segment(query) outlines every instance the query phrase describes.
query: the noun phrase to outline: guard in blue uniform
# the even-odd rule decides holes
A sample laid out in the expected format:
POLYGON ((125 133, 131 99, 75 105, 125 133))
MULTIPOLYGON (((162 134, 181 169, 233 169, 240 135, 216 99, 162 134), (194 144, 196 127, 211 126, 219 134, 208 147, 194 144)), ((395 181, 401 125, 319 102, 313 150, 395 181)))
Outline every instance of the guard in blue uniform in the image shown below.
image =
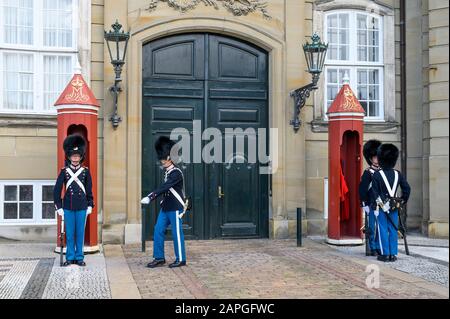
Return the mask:
POLYGON ((161 136, 155 143, 155 148, 157 156, 165 170, 164 179, 164 183, 159 187, 141 200, 141 204, 148 204, 153 200, 162 195, 162 199, 160 202, 161 207, 154 230, 154 245, 153 254, 154 260, 146 266, 150 268, 154 268, 165 264, 164 246, 165 234, 167 227, 171 225, 175 255, 176 260, 168 266, 172 268, 186 265, 186 259, 184 237, 182 226, 182 216, 184 205, 184 184, 182 171, 173 164, 170 155, 171 150, 175 143, 167 137, 161 136))
POLYGON ((370 140, 364 144, 363 153, 365 159, 369 166, 369 167, 364 170, 359 186, 359 194, 361 207, 362 207, 368 220, 369 229, 364 231, 369 231, 369 241, 370 253, 373 257, 381 254, 379 242, 379 234, 377 222, 377 218, 374 213, 377 207, 375 199, 372 189, 372 177, 375 172, 379 170, 379 167, 377 155, 377 150, 381 143, 379 140, 370 140))
POLYGON ((411 190, 409 184, 400 172, 394 169, 399 155, 399 150, 394 144, 383 144, 378 148, 377 155, 381 169, 374 173, 372 182, 373 194, 377 203, 379 212, 378 221, 380 233, 380 245, 381 255, 376 258, 381 261, 396 261, 398 252, 398 223, 399 219, 398 210, 395 206, 392 206, 393 200, 400 200, 404 205, 408 201, 411 190), (399 185, 402 192, 401 197, 397 197, 397 191, 399 185))
POLYGON ((83 137, 77 134, 73 134, 68 136, 65 140, 63 146, 65 152, 67 165, 61 169, 54 188, 54 202, 57 213, 64 218, 66 233, 66 243, 67 245, 65 266, 72 264, 76 264, 80 266, 85 266, 83 249, 87 216, 91 213, 94 206, 94 200, 92 190, 92 178, 88 168, 81 165, 83 161, 85 153, 86 143, 83 137), (65 187, 65 194, 63 200, 61 197, 62 187, 65 187))

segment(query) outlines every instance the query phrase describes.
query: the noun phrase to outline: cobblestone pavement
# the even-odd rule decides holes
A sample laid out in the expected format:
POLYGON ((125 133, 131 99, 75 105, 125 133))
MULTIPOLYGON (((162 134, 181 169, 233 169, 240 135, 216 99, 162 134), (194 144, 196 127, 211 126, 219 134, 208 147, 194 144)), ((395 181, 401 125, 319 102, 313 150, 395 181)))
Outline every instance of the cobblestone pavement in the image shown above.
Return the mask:
POLYGON ((71 298, 84 299, 93 299, 112 298, 106 271, 105 259, 102 253, 85 256, 86 268, 75 265, 64 267, 59 267, 59 256, 53 252, 55 244, 42 244, 16 243, 0 243, 0 299, 67 299, 71 298))
MULTIPOLYGON (((420 246, 422 247, 409 246, 410 254, 409 256, 405 254, 404 247, 403 245, 399 245, 399 251, 398 260, 394 263, 383 263, 388 267, 422 278, 430 282, 433 282, 444 286, 449 287, 449 263, 438 259, 431 258, 419 254, 420 250, 425 250, 425 248, 432 249, 438 249, 445 250, 445 252, 448 256, 448 248, 441 246, 439 248, 420 246)), ((330 247, 355 258, 365 259, 370 258, 377 262, 374 257, 365 257, 365 246, 351 246, 343 247, 329 245, 330 247)))
MULTIPOLYGON (((427 283, 419 278, 408 275, 400 276, 394 271, 385 271, 385 266, 374 259, 373 264, 380 266, 380 288, 369 289, 366 284, 367 275, 366 266, 357 257, 349 255, 308 239, 304 241, 304 247, 298 248, 293 240, 270 240, 260 239, 250 240, 186 241, 188 266, 175 269, 164 267, 152 269, 144 267, 152 258, 152 244, 148 243, 146 253, 141 253, 139 245, 123 245, 124 254, 140 292, 143 298, 322 298, 449 298, 432 288, 426 288, 427 283)), ((174 259, 172 242, 166 242, 166 259, 169 263, 174 259)))

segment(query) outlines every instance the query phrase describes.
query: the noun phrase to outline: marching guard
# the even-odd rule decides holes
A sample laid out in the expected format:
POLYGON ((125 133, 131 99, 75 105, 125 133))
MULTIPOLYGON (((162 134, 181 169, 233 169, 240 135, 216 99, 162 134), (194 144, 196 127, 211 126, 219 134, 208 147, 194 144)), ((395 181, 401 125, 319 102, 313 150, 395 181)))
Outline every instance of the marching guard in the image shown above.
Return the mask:
POLYGON ((369 167, 364 170, 359 186, 359 194, 361 206, 365 212, 365 216, 368 220, 368 229, 364 229, 367 233, 369 240, 368 242, 371 256, 376 256, 381 254, 379 240, 379 229, 375 213, 377 206, 372 188, 372 179, 375 172, 379 170, 379 165, 377 155, 377 150, 381 143, 379 140, 368 140, 363 147, 363 155, 369 167))
POLYGON ((182 172, 173 162, 170 156, 171 149, 176 144, 166 136, 161 136, 155 143, 155 149, 157 153, 157 157, 164 168, 165 172, 164 177, 164 183, 159 187, 141 200, 141 204, 148 204, 153 200, 162 195, 161 205, 154 231, 154 243, 153 256, 154 260, 147 265, 146 267, 153 268, 165 265, 164 244, 166 228, 171 225, 176 260, 168 266, 172 268, 186 265, 186 258, 184 236, 182 226, 182 216, 186 209, 184 190, 184 180, 182 172))
POLYGON ((80 266, 85 266, 83 249, 84 243, 86 221, 94 206, 94 200, 92 190, 92 178, 88 168, 81 165, 85 157, 86 143, 83 137, 77 134, 67 136, 64 141, 63 146, 66 157, 66 166, 61 169, 54 188, 54 202, 57 213, 64 218, 66 233, 66 241, 67 245, 66 256, 66 260, 62 266, 67 266, 71 264, 76 264, 80 266), (61 197, 61 191, 65 185, 65 194, 63 200, 61 197))
POLYGON ((376 258, 381 261, 396 261, 398 252, 398 236, 399 214, 399 208, 407 202, 411 193, 410 185, 399 171, 394 169, 399 155, 399 150, 394 144, 383 144, 378 148, 377 155, 381 169, 373 174, 373 180, 372 184, 373 192, 378 208, 376 214, 378 214, 378 220, 380 235, 380 248, 381 254, 376 258), (399 185, 403 195, 397 198, 397 191, 399 185))

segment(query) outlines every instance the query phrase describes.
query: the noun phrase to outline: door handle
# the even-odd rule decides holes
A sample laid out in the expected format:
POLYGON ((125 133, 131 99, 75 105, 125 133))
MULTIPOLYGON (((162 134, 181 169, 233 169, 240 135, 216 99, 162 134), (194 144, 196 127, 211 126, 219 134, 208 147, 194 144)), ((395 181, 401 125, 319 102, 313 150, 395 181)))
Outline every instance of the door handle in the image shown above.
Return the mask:
POLYGON ((218 186, 218 198, 220 199, 224 197, 224 193, 222 191, 222 187, 220 186, 218 186))

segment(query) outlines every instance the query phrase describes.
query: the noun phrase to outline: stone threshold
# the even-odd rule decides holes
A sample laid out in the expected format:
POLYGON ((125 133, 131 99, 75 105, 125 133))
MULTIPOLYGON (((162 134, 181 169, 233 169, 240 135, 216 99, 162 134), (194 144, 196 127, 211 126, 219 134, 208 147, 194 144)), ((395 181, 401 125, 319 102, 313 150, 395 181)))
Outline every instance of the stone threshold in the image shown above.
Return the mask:
POLYGON ((124 256, 121 245, 103 245, 103 249, 105 258, 107 275, 109 282, 112 299, 141 299, 141 295, 124 256))

